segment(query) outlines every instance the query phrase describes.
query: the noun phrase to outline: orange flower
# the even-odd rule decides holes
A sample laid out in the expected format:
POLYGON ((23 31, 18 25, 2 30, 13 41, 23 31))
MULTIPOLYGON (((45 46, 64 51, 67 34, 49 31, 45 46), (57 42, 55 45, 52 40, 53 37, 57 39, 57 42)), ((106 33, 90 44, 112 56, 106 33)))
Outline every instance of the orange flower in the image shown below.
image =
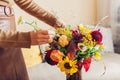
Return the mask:
POLYGON ((61 61, 64 55, 63 53, 58 50, 53 50, 51 53, 50 58, 54 61, 58 62, 61 61))
POLYGON ((67 55, 70 60, 74 60, 75 53, 73 52, 68 52, 67 55))
POLYGON ((60 37, 58 41, 61 46, 64 47, 67 45, 68 45, 69 41, 68 43, 67 36, 63 35, 61 36, 60 37))

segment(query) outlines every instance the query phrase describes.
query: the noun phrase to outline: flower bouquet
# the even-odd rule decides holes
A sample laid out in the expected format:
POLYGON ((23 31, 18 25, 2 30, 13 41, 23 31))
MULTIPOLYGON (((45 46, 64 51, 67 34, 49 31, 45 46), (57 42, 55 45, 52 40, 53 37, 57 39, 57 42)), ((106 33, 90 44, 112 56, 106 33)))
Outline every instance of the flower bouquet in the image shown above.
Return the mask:
MULTIPOLYGON (((78 25, 74 28, 71 28, 71 26, 66 26, 63 28, 59 28, 55 30, 55 35, 51 42, 50 42, 48 47, 46 48, 45 55, 45 60, 48 64, 53 65, 57 65, 59 69, 67 75, 67 80, 81 80, 81 69, 84 68, 86 72, 89 70, 92 60, 100 60, 101 58, 101 53, 104 47, 104 44, 102 43, 103 37, 101 31, 100 33, 100 29, 97 29, 94 25, 93 27, 84 25, 78 25)), ((18 24, 24 23, 29 25, 33 27, 35 31, 38 30, 39 30, 39 28, 36 22, 36 21, 31 22, 27 22, 22 20, 22 17, 20 17, 18 21, 18 24)), ((105 17, 99 21, 99 23, 95 26, 97 26, 109 16, 107 16, 105 17)))
POLYGON ((103 37, 101 31, 100 33, 100 29, 92 28, 89 26, 79 25, 74 29, 73 29, 70 27, 59 28, 54 32, 56 32, 55 36, 52 41, 47 48, 46 52, 45 57, 46 62, 51 65, 57 65, 59 69, 67 75, 67 80, 81 80, 80 73, 82 68, 84 68, 86 72, 89 70, 90 66, 92 60, 100 60, 101 58, 101 52, 103 49, 103 45, 102 41, 103 37), (77 75, 79 76, 76 76, 77 75))

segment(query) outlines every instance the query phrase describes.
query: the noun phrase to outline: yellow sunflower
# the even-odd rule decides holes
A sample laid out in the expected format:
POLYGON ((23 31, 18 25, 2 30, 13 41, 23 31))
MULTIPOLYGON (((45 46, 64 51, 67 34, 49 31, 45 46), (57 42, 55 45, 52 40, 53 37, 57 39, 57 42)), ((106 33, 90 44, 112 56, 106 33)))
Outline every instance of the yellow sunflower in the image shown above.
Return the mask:
POLYGON ((70 74, 71 75, 77 72, 78 71, 77 67, 78 68, 77 64, 76 66, 77 60, 70 60, 67 56, 65 59, 60 62, 59 61, 58 67, 62 70, 60 71, 67 73, 65 74, 70 74))

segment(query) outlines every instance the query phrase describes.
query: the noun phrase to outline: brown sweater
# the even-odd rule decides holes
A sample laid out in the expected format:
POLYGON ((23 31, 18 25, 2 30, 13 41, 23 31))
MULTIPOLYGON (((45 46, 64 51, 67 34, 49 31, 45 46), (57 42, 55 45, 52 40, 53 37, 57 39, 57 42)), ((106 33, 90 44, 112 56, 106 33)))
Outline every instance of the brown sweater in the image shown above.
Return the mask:
MULTIPOLYGON (((39 19, 40 20, 41 20, 50 25, 54 27, 55 26, 61 27, 59 26, 63 25, 57 20, 55 16, 43 9, 35 3, 34 2, 33 0, 14 0, 15 3, 22 9, 31 15, 39 19)), ((11 33, 13 32, 5 32, 0 30, 0 47, 9 47, 10 44, 15 44, 11 46, 16 47, 27 47, 29 46, 30 48, 30 38, 29 33, 15 32, 11 33), (10 40, 12 36, 13 36, 15 37, 11 40, 10 40), (25 44, 24 46, 19 44, 21 44, 21 43, 25 44), (19 36, 21 38, 19 38, 15 36, 19 36), (4 35, 4 39, 3 37, 4 35)), ((0 0, 0 5, 6 6, 13 0, 0 0)))

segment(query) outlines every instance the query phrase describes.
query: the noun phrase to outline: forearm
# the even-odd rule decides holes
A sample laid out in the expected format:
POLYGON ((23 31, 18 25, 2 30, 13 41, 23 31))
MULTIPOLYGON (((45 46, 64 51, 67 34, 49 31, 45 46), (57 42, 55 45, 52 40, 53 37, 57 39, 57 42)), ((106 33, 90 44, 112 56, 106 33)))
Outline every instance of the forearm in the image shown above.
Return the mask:
POLYGON ((52 26, 56 26, 54 25, 61 26, 62 25, 56 18, 55 16, 43 9, 35 3, 33 2, 35 1, 29 0, 14 0, 15 2, 19 7, 27 12, 33 16, 39 19, 52 26))
POLYGON ((30 42, 31 44, 30 39, 30 33, 28 32, 15 32, 5 31, 1 31, 0 29, 0 47, 6 48, 13 47, 27 48, 31 47, 30 46, 30 42))

